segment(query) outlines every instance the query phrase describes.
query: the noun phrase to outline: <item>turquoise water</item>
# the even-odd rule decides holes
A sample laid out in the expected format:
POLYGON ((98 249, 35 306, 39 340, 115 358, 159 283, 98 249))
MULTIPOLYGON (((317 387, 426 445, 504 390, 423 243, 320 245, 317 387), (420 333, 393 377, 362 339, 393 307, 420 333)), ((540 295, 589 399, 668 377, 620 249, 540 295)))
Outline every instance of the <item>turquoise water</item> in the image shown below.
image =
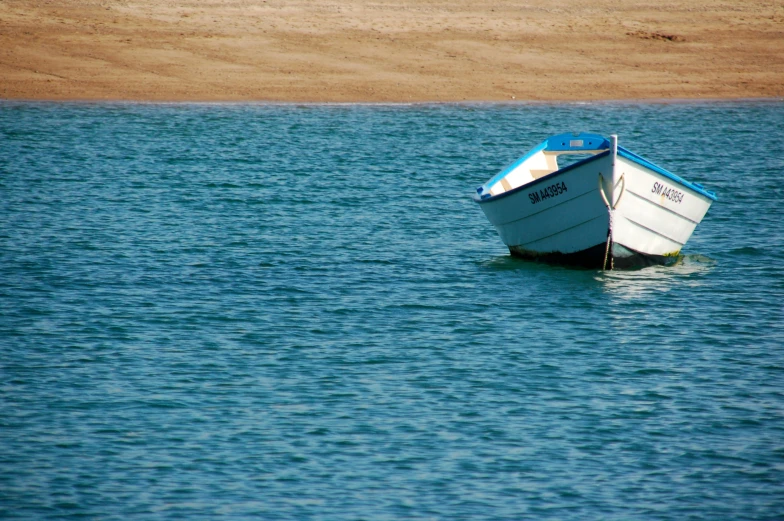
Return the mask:
POLYGON ((0 103, 0 115, 0 517, 27 519, 517 520, 780 519, 784 516, 784 102, 642 104, 350 106, 0 103), (513 260, 469 195, 497 170, 549 135, 567 131, 619 133, 621 145, 720 195, 674 267, 603 273, 513 260))

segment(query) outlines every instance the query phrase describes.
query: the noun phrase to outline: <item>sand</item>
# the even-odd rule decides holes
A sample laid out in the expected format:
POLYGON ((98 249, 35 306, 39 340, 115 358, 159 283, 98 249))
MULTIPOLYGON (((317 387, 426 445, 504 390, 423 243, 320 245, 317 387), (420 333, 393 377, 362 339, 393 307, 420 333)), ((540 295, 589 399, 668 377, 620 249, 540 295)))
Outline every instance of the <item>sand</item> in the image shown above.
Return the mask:
POLYGON ((679 2, 624 0, 435 1, 431 0, 185 0, 0 0, 0 99, 192 101, 370 102, 679 99, 776 98, 784 96, 784 3, 756 0, 684 0, 679 2))

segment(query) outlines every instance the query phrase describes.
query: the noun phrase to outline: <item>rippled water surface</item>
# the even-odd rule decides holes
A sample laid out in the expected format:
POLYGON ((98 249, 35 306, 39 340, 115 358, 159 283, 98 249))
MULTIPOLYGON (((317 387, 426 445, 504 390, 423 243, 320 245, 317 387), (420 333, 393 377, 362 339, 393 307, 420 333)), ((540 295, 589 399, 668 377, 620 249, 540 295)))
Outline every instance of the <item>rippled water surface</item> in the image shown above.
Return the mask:
POLYGON ((0 102, 0 517, 28 519, 271 519, 275 520, 780 519, 784 516, 784 103, 370 106, 47 104, 0 102), (674 267, 607 273, 547 266, 511 258, 469 194, 496 171, 547 136, 568 130, 620 134, 620 144, 720 195, 674 267))

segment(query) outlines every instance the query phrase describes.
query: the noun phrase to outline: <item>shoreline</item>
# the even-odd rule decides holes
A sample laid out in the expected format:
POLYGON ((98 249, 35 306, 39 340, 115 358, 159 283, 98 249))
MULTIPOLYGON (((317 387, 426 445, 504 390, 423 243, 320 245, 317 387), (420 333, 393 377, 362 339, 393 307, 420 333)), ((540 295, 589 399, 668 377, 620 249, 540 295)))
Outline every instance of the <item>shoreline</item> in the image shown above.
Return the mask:
POLYGON ((439 106, 505 106, 512 107, 519 106, 576 105, 580 106, 593 105, 676 105, 767 104, 784 103, 784 97, 767 97, 763 98, 694 98, 622 99, 578 100, 515 100, 445 101, 345 101, 338 102, 324 101, 277 101, 255 100, 155 100, 113 99, 57 99, 35 98, 0 98, 0 104, 37 104, 102 105, 194 105, 205 106, 214 105, 237 106, 319 106, 331 107, 366 106, 372 107, 439 106))
POLYGON ((565 0, 556 6, 547 0, 506 0, 479 7, 469 0, 390 0, 378 4, 355 0, 215 0, 206 5, 194 0, 66 0, 43 3, 32 0, 4 0, 0 5, 0 99, 90 101, 321 103, 398 103, 587 102, 627 100, 770 99, 784 98, 784 6, 753 0, 734 6, 720 0, 687 0, 661 8, 636 0, 619 4, 613 0, 596 0, 587 6, 577 0, 565 0))

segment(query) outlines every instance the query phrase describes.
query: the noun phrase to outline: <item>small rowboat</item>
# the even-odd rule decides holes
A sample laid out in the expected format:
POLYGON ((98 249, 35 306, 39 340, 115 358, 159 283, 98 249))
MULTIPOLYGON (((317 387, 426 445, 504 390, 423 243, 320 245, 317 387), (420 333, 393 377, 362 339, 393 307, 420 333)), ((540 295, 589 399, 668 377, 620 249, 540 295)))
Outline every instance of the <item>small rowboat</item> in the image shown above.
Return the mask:
POLYGON ((544 141, 478 188, 474 198, 514 256, 554 263, 604 269, 640 267, 657 264, 671 265, 678 259, 680 251, 717 197, 698 183, 691 183, 618 145, 615 134, 608 139, 600 135, 583 133, 556 135, 544 141))

